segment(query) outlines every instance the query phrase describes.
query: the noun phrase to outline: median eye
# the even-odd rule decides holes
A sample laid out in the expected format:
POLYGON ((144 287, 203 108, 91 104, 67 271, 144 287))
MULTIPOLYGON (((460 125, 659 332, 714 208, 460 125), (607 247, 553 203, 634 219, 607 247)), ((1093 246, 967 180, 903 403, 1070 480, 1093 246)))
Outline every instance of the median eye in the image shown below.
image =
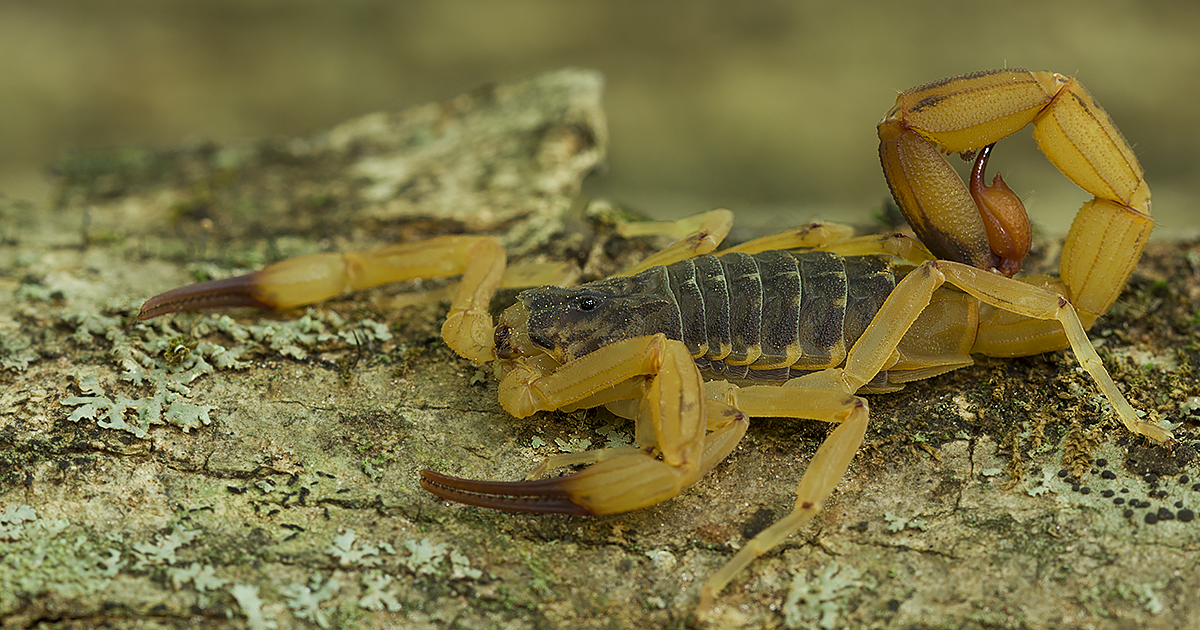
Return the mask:
POLYGON ((574 304, 577 309, 583 311, 591 311, 595 309, 600 305, 600 301, 596 297, 584 295, 577 298, 576 299, 574 304))

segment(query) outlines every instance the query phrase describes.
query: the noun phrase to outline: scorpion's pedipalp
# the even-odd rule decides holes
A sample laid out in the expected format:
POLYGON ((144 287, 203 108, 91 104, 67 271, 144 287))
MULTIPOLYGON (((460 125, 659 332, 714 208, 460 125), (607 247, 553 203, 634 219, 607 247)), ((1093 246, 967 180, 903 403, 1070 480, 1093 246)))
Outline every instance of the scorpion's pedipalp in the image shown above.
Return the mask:
POLYGON ((248 306, 265 309, 284 309, 314 303, 332 298, 353 287, 349 278, 347 257, 337 254, 325 253, 300 256, 277 262, 251 274, 190 285, 152 297, 142 307, 139 319, 143 320, 169 313, 230 306, 248 306))
POLYGON ((349 291, 357 291, 389 283, 420 278, 438 278, 463 274, 463 280, 456 292, 442 333, 448 345, 462 356, 477 362, 492 360, 492 319, 487 309, 490 298, 505 276, 506 255, 498 240, 492 237, 470 236, 444 236, 414 243, 395 245, 362 252, 312 254, 286 259, 244 276, 195 284, 152 297, 142 307, 139 318, 143 320, 169 313, 219 307, 246 306, 269 309, 285 309, 324 301, 349 291))

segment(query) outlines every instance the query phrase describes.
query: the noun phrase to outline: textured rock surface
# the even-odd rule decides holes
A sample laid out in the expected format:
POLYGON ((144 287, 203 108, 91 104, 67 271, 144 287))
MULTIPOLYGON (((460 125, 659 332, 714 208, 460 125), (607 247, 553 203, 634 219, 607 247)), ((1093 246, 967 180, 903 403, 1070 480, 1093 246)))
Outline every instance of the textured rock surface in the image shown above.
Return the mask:
MULTIPOLYGON (((0 204, 0 366, 0 617, 6 626, 319 627, 678 627, 692 624, 700 586, 747 538, 791 508, 792 490, 827 428, 810 422, 759 420, 728 462, 674 501, 634 513, 597 519, 511 515, 446 504, 419 490, 416 472, 424 467, 470 477, 516 479, 547 454, 632 440, 631 427, 597 411, 509 418, 496 403, 494 378, 450 353, 437 337, 441 307, 378 308, 384 297, 413 286, 375 290, 302 312, 181 315, 136 325, 130 316, 148 295, 210 274, 227 275, 288 255, 363 247, 449 232, 478 231, 500 234, 519 256, 575 259, 594 274, 617 267, 655 244, 614 237, 599 213, 572 213, 581 179, 604 159, 605 134, 598 75, 565 71, 403 112, 365 116, 315 138, 76 158, 66 169, 56 208, 0 204)), ((1200 522, 1184 519, 1200 506, 1193 442, 1199 422, 1200 245, 1156 242, 1117 307, 1091 333, 1136 407, 1177 424, 1181 445, 1172 454, 1126 439, 1068 353, 984 363, 871 400, 874 419, 865 448, 818 521, 751 566, 717 599, 713 627, 1187 627, 1199 624, 1200 522), (1064 460, 1081 462, 1079 470, 1059 477, 1064 460)))

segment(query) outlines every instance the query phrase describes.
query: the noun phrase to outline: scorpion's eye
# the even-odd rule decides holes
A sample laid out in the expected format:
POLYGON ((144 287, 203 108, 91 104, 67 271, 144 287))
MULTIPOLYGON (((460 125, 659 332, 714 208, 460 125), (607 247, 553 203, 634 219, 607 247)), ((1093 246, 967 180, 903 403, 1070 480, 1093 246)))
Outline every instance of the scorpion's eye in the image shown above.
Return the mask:
POLYGON ((578 310, 587 312, 596 309, 600 304, 600 300, 593 296, 586 295, 575 298, 574 305, 578 310))

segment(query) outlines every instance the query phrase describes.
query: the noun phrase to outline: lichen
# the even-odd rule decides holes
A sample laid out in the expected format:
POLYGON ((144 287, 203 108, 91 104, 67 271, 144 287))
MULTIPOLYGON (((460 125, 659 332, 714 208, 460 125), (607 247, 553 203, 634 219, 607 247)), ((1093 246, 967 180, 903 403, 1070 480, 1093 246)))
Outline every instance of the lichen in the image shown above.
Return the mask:
POLYGON ((211 565, 202 565, 193 562, 186 567, 172 567, 167 570, 167 574, 175 590, 180 590, 190 582, 197 591, 202 593, 220 590, 229 580, 217 577, 215 573, 215 568, 211 565))
MULTIPOLYGON (((70 337, 77 344, 91 346, 97 344, 97 335, 110 342, 109 358, 121 370, 119 379, 136 387, 154 389, 147 395, 108 394, 96 374, 80 372, 76 376, 77 385, 83 395, 64 398, 61 405, 77 408, 67 418, 73 422, 94 418, 102 428, 126 431, 140 438, 146 438, 151 426, 163 424, 173 425, 187 432, 212 422, 209 414, 215 407, 193 401, 191 385, 197 380, 220 370, 246 369, 250 364, 242 358, 252 352, 274 354, 299 360, 306 359, 314 349, 332 344, 355 346, 389 340, 392 336, 384 324, 370 320, 361 320, 350 325, 336 312, 310 308, 303 317, 293 321, 271 321, 242 325, 226 315, 203 315, 193 321, 186 335, 175 329, 172 323, 162 321, 140 324, 131 335, 124 331, 121 318, 88 311, 65 313, 61 319, 74 330, 70 337), (214 333, 220 333, 232 339, 235 345, 229 347, 203 338, 214 333)), ((33 360, 0 347, 0 356, 22 371, 33 360)))
POLYGON ((843 607, 842 601, 864 586, 871 587, 866 581, 861 579, 860 574, 850 566, 842 567, 836 562, 831 562, 814 573, 811 580, 806 571, 799 572, 794 578, 782 609, 785 617, 785 625, 790 628, 805 628, 817 626, 828 630, 837 627, 838 619, 843 607))
POLYGON ((151 566, 164 564, 173 565, 178 559, 175 554, 177 550, 195 540, 201 534, 199 530, 176 529, 168 534, 157 536, 155 543, 136 543, 132 545, 136 558, 134 568, 145 569, 151 566))
POLYGON ((16 372, 22 372, 28 369, 29 365, 39 358, 39 354, 33 347, 33 340, 23 334, 6 331, 0 338, 0 369, 16 372))
POLYGON ((183 399, 181 394, 167 390, 171 382, 176 382, 168 379, 156 379, 156 395, 134 399, 120 395, 114 398, 107 395, 95 376, 79 376, 76 383, 84 395, 62 399, 61 405, 78 407, 67 418, 74 423, 84 419, 95 419, 99 427, 126 431, 140 438, 146 438, 151 425, 171 424, 182 428, 185 432, 210 423, 209 413, 214 406, 192 404, 183 399), (126 421, 126 411, 132 411, 137 419, 134 425, 126 421))
POLYGON ((336 558, 341 566, 355 566, 372 567, 379 566, 383 561, 381 553, 394 554, 395 550, 389 543, 383 542, 376 544, 361 542, 357 541, 357 536, 354 530, 348 529, 342 534, 334 538, 333 542, 324 552, 336 558))
POLYGON ((367 610, 380 611, 385 610, 395 612, 401 610, 401 605, 393 591, 388 589, 395 577, 376 571, 370 571, 361 575, 361 583, 365 594, 358 600, 358 606, 367 610))
POLYGON ((0 515, 0 540, 16 541, 20 539, 23 533, 25 523, 35 521, 37 517, 36 512, 30 507, 26 505, 14 505, 9 506, 4 513, 0 515))
POLYGON ((252 630, 272 630, 278 626, 276 621, 266 616, 261 608, 263 603, 258 594, 258 587, 254 585, 236 584, 230 589, 230 593, 238 604, 247 620, 248 627, 252 630))
POLYGON ((408 540, 403 543, 404 548, 409 551, 409 555, 404 560, 405 565, 416 575, 439 575, 444 572, 442 564, 449 563, 449 579, 478 579, 483 575, 480 570, 471 568, 469 559, 456 549, 451 549, 447 544, 431 542, 428 538, 418 541, 408 540))
POLYGON ((66 520, 39 518, 34 509, 26 505, 10 504, 0 516, 0 619, 17 609, 22 601, 52 593, 64 597, 72 597, 101 590, 107 586, 123 565, 119 550, 95 539, 66 520))
POLYGON ((341 587, 337 579, 331 576, 322 586, 320 575, 312 575, 308 585, 296 584, 290 584, 281 589, 280 594, 287 598, 287 605, 293 612, 297 618, 309 621, 324 629, 329 629, 331 625, 328 617, 319 605, 333 598, 341 587))
POLYGON ((895 515, 889 512, 885 512, 884 518, 887 523, 887 531, 894 533, 907 529, 925 531, 928 527, 927 523, 920 519, 914 518, 906 518, 895 515))

